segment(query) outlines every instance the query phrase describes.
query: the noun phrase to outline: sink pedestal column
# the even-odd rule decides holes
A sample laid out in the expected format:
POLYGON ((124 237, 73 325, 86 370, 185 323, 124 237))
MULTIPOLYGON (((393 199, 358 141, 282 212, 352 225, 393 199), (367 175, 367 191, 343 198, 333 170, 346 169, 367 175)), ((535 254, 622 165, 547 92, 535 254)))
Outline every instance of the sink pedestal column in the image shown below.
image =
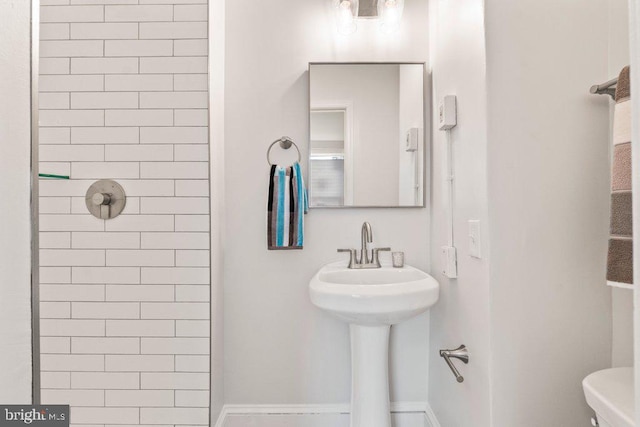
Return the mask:
POLYGON ((350 324, 352 376, 351 407, 351 427, 391 427, 388 368, 390 325, 368 326, 350 324))

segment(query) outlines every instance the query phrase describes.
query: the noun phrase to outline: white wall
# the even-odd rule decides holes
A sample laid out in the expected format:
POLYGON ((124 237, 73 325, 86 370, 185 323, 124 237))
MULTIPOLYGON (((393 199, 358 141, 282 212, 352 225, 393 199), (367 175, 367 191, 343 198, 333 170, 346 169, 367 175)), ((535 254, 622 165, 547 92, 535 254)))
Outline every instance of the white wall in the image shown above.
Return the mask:
POLYGON ((4 202, 0 214, 0 261, 0 344, 0 401, 4 403, 24 404, 31 402, 31 296, 30 287, 31 266, 30 161, 31 154, 30 133, 31 126, 30 23, 30 2, 23 0, 0 0, 0 100, 0 155, 0 169, 2 173, 0 189, 4 202))
POLYGON ((607 4, 598 0, 561 2, 532 0, 488 0, 486 4, 488 82, 488 157, 491 254, 491 327, 492 417, 494 426, 587 425, 592 414, 584 399, 581 382, 587 374, 611 365, 611 290, 604 285, 609 211, 609 127, 608 100, 588 94, 589 86, 610 79, 607 63, 607 4))
MULTIPOLYGON (((226 149, 226 225, 227 241, 225 257, 225 399, 227 403, 261 404, 330 403, 349 401, 350 377, 348 326, 313 307, 308 298, 308 280, 326 262, 343 258, 335 253, 336 248, 359 246, 361 223, 367 219, 373 226, 375 243, 405 251, 408 263, 429 270, 429 215, 426 209, 377 209, 313 210, 306 216, 305 249, 301 251, 266 251, 266 215, 268 166, 265 157, 266 148, 276 138, 286 134, 299 143, 304 158, 307 154, 308 134, 308 61, 426 61, 428 54, 427 1, 421 0, 407 1, 402 32, 388 39, 379 33, 373 22, 364 22, 352 38, 336 35, 330 3, 325 0, 297 2, 282 0, 263 2, 235 0, 227 3, 227 26, 225 139, 226 149)), ((425 314, 392 330, 391 351, 392 401, 424 401, 426 397, 429 316, 425 314)))
MULTIPOLYGON (((442 426, 485 427, 490 426, 489 317, 489 295, 487 189, 486 87, 483 0, 461 2, 457 1, 431 1, 431 55, 435 112, 438 100, 447 95, 456 95, 458 103, 458 125, 451 133, 453 144, 455 184, 454 217, 455 235, 454 242, 458 250, 458 280, 448 280, 441 273, 440 247, 447 244, 446 150, 446 138, 444 133, 434 129, 433 134, 431 214, 432 218, 431 236, 432 271, 441 284, 441 300, 432 308, 429 383, 429 400, 442 426), (466 381, 459 385, 444 361, 436 355, 438 350, 455 348, 462 343, 468 347, 471 358, 469 366, 456 362, 466 381), (469 257, 467 242, 467 223, 469 219, 481 220, 484 258, 480 260, 469 257)), ((514 426, 518 424, 507 423, 495 426, 514 426)), ((437 124, 437 115, 432 120, 437 124)))
MULTIPOLYGON (((458 95, 459 122, 453 133, 455 186, 455 241, 459 256, 459 280, 444 282, 440 303, 432 311, 432 349, 467 344, 472 362, 461 368, 466 382, 458 386, 441 360, 432 359, 430 374, 430 401, 442 425, 471 426, 503 426, 574 425, 588 425, 590 412, 583 398, 580 380, 590 372, 611 365, 611 292, 604 284, 608 216, 609 178, 608 151, 608 100, 588 95, 589 85, 608 80, 606 5, 597 1, 566 4, 493 0, 472 7, 451 2, 432 4, 432 58, 435 101, 445 94, 458 95), (466 238, 468 219, 481 219, 484 261, 468 258, 466 238), (486 263, 490 252, 491 268, 486 263)), ((433 175, 433 270, 438 271, 439 261, 436 250, 446 242, 443 192, 444 137, 434 130, 433 175)))
POLYGON ((225 51, 225 37, 226 19, 225 12, 226 0, 209 0, 209 55, 210 77, 209 87, 210 105, 210 156, 211 220, 211 364, 211 390, 210 425, 215 425, 224 404, 224 292, 224 272, 225 212, 224 178, 225 174, 224 117, 225 51))
MULTIPOLYGON (((612 288, 612 320, 613 324, 612 351, 612 363, 613 367, 622 366, 633 366, 633 295, 631 290, 612 288)), ((608 72, 609 78, 615 77, 625 65, 629 65, 629 13, 627 0, 612 0, 608 2, 608 72)), ((610 105, 611 118, 609 131, 611 138, 613 134, 613 112, 615 103, 611 100, 610 105)))

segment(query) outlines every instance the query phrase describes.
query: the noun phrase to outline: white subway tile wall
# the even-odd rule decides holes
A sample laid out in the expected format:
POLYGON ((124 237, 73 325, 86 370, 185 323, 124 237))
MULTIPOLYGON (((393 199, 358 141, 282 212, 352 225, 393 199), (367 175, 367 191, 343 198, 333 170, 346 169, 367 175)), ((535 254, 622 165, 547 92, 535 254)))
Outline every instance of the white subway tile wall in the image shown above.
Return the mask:
POLYGON ((41 0, 40 125, 40 173, 71 175, 69 180, 40 180, 40 253, 41 375, 43 404, 71 404, 71 425, 75 427, 191 426, 208 425, 209 388, 210 316, 209 226, 207 0, 41 0), (108 221, 96 219, 87 212, 84 199, 87 188, 97 179, 117 179, 129 196, 122 216, 108 221))

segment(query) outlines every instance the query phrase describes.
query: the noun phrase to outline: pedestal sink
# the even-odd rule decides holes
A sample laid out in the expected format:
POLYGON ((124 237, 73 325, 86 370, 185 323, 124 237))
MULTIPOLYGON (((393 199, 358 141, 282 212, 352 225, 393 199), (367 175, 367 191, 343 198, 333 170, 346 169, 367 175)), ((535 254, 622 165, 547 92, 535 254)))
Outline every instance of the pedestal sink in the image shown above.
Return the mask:
POLYGON ((323 266, 311 280, 309 285, 311 301, 316 306, 350 324, 352 372, 351 415, 351 427, 391 427, 389 394, 388 361, 390 325, 399 323, 423 312, 437 302, 439 294, 439 284, 433 277, 411 266, 405 266, 401 268, 384 267, 372 269, 349 269, 343 261, 323 266))

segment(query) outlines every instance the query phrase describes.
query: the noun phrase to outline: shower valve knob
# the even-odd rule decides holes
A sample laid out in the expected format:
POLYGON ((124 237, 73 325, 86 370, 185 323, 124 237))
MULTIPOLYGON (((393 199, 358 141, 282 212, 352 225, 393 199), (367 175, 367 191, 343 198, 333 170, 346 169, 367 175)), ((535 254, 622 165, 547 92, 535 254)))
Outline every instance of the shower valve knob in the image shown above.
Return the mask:
POLYGON ((97 218, 105 220, 111 219, 117 217, 124 209, 126 202, 126 197, 123 189, 119 184, 114 181, 108 180, 100 180, 91 185, 86 194, 85 199, 87 208, 91 214, 97 218))
POLYGON ((112 195, 107 193, 95 193, 92 197, 92 202, 96 205, 110 205, 112 200, 112 195))

